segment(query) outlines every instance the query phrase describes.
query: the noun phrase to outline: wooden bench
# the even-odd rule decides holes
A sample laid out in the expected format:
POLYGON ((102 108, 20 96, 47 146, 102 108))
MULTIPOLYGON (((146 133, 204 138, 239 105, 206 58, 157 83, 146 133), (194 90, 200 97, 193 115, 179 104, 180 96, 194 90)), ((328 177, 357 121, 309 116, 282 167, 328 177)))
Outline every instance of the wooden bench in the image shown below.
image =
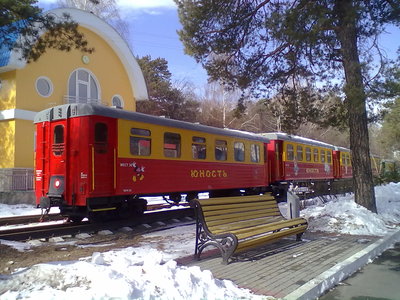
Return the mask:
POLYGON ((269 194, 262 195, 242 196, 235 197, 213 198, 200 200, 196 199, 192 202, 196 216, 196 240, 195 257, 199 259, 202 252, 206 247, 211 245, 217 247, 220 251, 223 259, 222 263, 227 265, 229 259, 233 255, 261 245, 270 242, 275 241, 289 235, 297 235, 297 240, 301 240, 301 237, 307 228, 307 222, 304 218, 286 219, 281 215, 276 200, 269 194))

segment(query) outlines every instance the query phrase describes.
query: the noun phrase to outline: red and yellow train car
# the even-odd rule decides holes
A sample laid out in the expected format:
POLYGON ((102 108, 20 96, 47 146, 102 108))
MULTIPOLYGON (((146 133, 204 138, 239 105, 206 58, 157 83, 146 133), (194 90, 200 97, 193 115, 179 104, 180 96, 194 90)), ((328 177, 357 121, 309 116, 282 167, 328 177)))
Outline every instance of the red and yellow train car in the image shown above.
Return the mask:
POLYGON ((333 156, 334 146, 314 140, 282 133, 263 133, 262 135, 268 138, 270 141, 267 147, 268 155, 267 154, 271 181, 276 194, 284 198, 289 184, 296 185, 298 193, 310 193, 318 189, 326 188, 317 186, 321 182, 325 185, 334 179, 334 163, 333 156))
POLYGON ((207 191, 211 192, 244 190, 248 193, 264 191, 269 184, 269 177, 265 161, 268 138, 258 135, 200 125, 90 104, 66 104, 45 110, 37 114, 35 119, 36 133, 36 150, 35 185, 37 204, 43 208, 59 206, 62 214, 70 216, 72 220, 78 221, 87 216, 92 217, 105 212, 111 212, 121 215, 131 212, 142 212, 145 208, 145 201, 139 197, 150 195, 168 195, 170 199, 178 201, 182 193, 186 193, 189 198, 196 197, 198 192, 207 191))
POLYGON ((266 133, 262 135, 271 140, 268 146, 268 160, 271 167, 271 182, 288 181, 321 180, 333 178, 333 154, 334 146, 321 142, 297 136, 288 135, 283 133, 266 133))
POLYGON ((342 147, 339 147, 335 146, 335 150, 333 151, 334 167, 334 178, 337 179, 347 179, 352 178, 353 175, 352 168, 350 150, 346 148, 342 147))

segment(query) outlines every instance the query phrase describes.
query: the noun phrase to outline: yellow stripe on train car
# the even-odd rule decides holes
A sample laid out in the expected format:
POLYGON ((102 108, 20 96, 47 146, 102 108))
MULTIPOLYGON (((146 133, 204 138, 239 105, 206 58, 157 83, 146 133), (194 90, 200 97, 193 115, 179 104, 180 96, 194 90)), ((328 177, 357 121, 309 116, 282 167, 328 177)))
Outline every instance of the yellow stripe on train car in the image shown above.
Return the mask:
POLYGON ((149 159, 178 160, 204 162, 235 163, 264 164, 264 147, 262 142, 229 136, 219 135, 206 132, 164 126, 121 119, 118 119, 118 158, 136 158, 149 159), (152 136, 142 137, 151 139, 151 150, 149 156, 132 155, 130 151, 130 140, 132 128, 149 130, 152 136), (180 157, 166 157, 164 153, 164 133, 178 133, 181 138, 180 157), (207 154, 205 159, 193 159, 192 152, 193 137, 198 137, 205 138, 206 152, 207 154), (227 160, 215 160, 215 144, 217 140, 222 140, 227 142, 227 160), (234 156, 233 146, 235 142, 243 142, 245 146, 245 161, 235 161, 234 156), (259 158, 259 162, 252 162, 250 156, 250 149, 252 144, 258 146, 260 150, 259 158))

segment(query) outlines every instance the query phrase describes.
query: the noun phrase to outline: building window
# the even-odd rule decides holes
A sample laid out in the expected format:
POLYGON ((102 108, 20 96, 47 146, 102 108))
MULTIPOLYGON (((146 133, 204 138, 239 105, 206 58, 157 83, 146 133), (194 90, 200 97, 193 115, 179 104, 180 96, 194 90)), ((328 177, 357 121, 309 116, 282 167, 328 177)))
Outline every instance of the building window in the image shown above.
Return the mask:
POLYGON ((260 146, 255 144, 251 144, 250 150, 251 162, 260 162, 260 146))
POLYGON ((121 96, 119 95, 114 95, 112 98, 112 106, 119 109, 123 109, 124 105, 124 103, 121 96))
POLYGON ((150 130, 137 128, 131 128, 130 145, 130 153, 133 155, 145 156, 149 156, 151 153, 151 134, 150 130))
POLYGON ((235 161, 240 161, 240 162, 245 160, 245 146, 243 142, 235 142, 234 145, 234 157, 235 161))
POLYGON ((226 161, 227 159, 227 142, 224 140, 216 140, 215 143, 215 159, 219 161, 226 161))
POLYGON ((51 81, 49 78, 41 76, 37 79, 35 84, 36 90, 40 96, 45 97, 50 97, 53 92, 53 86, 51 81))
POLYGON ((100 103, 100 96, 99 85, 97 80, 93 74, 89 71, 85 69, 77 69, 71 73, 69 80, 68 87, 68 103, 100 103))
POLYGON ((192 137, 192 157, 195 159, 206 159, 206 139, 203 137, 199 137, 196 136, 192 137))
POLYGON ((164 153, 165 157, 178 158, 181 156, 181 138, 180 134, 167 132, 165 133, 164 134, 164 153))

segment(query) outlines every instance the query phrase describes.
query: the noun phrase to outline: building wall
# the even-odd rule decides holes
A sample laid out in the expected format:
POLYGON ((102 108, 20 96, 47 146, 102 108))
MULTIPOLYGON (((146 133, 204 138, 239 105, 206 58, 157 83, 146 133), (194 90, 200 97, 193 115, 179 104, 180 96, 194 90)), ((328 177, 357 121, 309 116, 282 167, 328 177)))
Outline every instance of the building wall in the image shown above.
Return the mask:
POLYGON ((10 168, 14 167, 15 157, 15 120, 4 120, 0 122, 0 131, 2 138, 0 145, 0 168, 10 168))
POLYGON ((122 97, 124 104, 124 109, 134 111, 135 109, 135 102, 133 92, 125 69, 121 62, 115 53, 106 42, 96 34, 86 29, 81 27, 80 30, 89 41, 89 45, 95 48, 94 54, 83 54, 79 51, 73 50, 67 53, 54 50, 48 50, 38 61, 27 64, 25 68, 16 71, 16 80, 18 81, 16 102, 19 109, 34 111, 39 111, 55 105, 66 103, 65 96, 68 96, 68 82, 71 74, 76 70, 82 68, 86 70, 93 75, 97 80, 100 100, 107 105, 112 105, 111 99, 114 95, 118 95, 122 97), (50 80, 52 84, 53 91, 51 95, 47 97, 40 96, 36 89, 36 80, 40 77, 44 77, 50 80), (84 62, 83 56, 86 56, 86 61, 84 62))
POLYGON ((32 121, 26 120, 15 120, 15 150, 14 168, 33 168, 34 164, 34 127, 32 121))
POLYGON ((10 72, 0 73, 1 86, 0 91, 0 113, 2 112, 1 111, 15 108, 16 98, 16 71, 8 71, 10 72))

